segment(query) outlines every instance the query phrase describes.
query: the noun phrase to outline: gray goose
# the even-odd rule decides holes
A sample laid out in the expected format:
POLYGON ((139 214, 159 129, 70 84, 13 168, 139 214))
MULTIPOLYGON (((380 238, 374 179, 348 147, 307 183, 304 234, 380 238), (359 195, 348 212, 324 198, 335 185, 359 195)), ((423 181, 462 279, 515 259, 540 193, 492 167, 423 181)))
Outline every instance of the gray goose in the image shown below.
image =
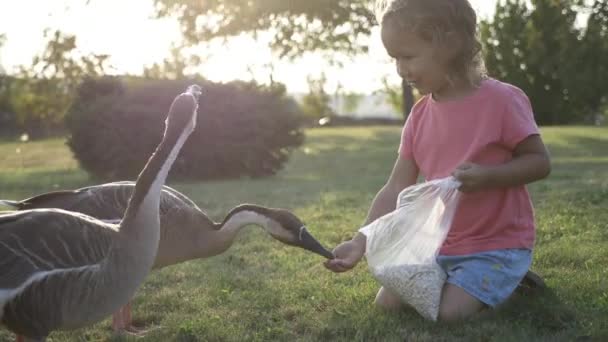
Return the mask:
MULTIPOLYGON (((230 210, 221 223, 214 222, 189 198, 171 187, 164 186, 160 202, 160 239, 157 256, 153 268, 156 269, 190 260, 211 257, 222 253, 230 248, 241 228, 250 225, 260 226, 272 237, 286 244, 302 248, 332 259, 334 255, 326 249, 309 234, 304 224, 298 217, 286 209, 272 208, 250 204, 242 204, 230 210)), ((56 191, 42 194, 20 201, 0 200, 0 203, 18 210, 29 210, 37 208, 59 208, 89 215, 108 221, 120 219, 127 206, 129 198, 135 187, 134 182, 124 181, 91 186, 75 190, 56 191)), ((114 314, 113 327, 116 332, 126 331, 138 332, 131 324, 130 303, 114 314)))
POLYGON ((163 139, 139 175, 124 216, 119 224, 107 223, 90 216, 61 209, 32 209, 0 215, 0 322, 10 330, 18 334, 18 339, 30 341, 44 341, 52 331, 77 329, 101 320, 128 302, 151 269, 156 257, 160 235, 159 206, 161 190, 171 166, 186 140, 195 127, 200 87, 193 85, 184 93, 177 96, 170 107, 163 139))

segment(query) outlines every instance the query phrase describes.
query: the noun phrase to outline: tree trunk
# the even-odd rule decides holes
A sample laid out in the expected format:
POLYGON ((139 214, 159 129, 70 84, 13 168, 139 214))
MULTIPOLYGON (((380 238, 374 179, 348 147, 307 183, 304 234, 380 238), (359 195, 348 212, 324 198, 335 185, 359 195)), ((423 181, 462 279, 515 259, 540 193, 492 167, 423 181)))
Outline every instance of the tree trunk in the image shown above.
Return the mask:
POLYGON ((414 104, 414 101, 413 90, 406 80, 402 80, 402 89, 403 103, 402 107, 403 111, 403 115, 404 121, 406 120, 414 104))

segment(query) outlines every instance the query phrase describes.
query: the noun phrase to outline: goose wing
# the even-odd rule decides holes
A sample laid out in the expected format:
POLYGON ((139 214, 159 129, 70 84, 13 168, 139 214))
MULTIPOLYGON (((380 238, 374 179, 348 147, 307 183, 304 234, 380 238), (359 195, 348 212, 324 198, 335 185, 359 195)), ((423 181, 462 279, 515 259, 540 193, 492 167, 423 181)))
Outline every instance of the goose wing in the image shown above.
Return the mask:
POLYGON ((102 262, 111 250, 112 242, 118 233, 116 226, 105 224, 90 217, 57 209, 52 210, 40 209, 10 213, 0 216, 0 322, 16 333, 32 337, 44 337, 51 331, 74 324, 79 325, 94 315, 97 305, 86 300, 86 290, 100 286, 98 275, 102 262))
MULTIPOLYGON (((175 189, 165 185, 163 187, 163 195, 166 196, 169 194, 173 195, 177 199, 182 202, 180 205, 186 205, 199 210, 201 209, 189 198, 185 195, 175 189)), ((135 183, 131 181, 116 181, 118 182, 108 183, 108 185, 121 185, 134 186, 135 183)))
POLYGON ((1 201, 19 210, 26 210, 48 208, 57 208, 65 210, 79 212, 102 219, 112 219, 121 218, 127 204, 132 189, 125 189, 118 187, 106 188, 101 185, 72 190, 67 190, 55 191, 41 194, 19 201, 1 201))
POLYGON ((102 223, 88 216, 56 209, 50 210, 41 209, 16 212, 0 215, 0 280, 0 304, 11 298, 9 292, 14 292, 34 281, 38 280, 51 272, 67 271, 78 268, 89 267, 95 267, 102 261, 109 251, 112 240, 119 232, 111 225, 102 223))
MULTIPOLYGON (((66 190, 50 192, 31 197, 21 201, 2 201, 3 203, 20 210, 25 210, 45 208, 57 208, 82 213, 103 220, 119 220, 123 217, 132 193, 134 189, 135 183, 130 181, 122 181, 86 187, 75 190, 66 190)), ((161 203, 160 212, 161 216, 178 208, 192 209, 204 214, 200 208, 190 199, 175 189, 165 186, 161 194, 161 203)))
POLYGON ((3 200, 2 202, 9 206, 19 210, 23 210, 39 208, 47 208, 51 207, 57 203, 61 207, 68 207, 74 204, 78 199, 79 190, 63 190, 59 191, 56 191, 45 193, 29 198, 19 201, 13 201, 3 200))

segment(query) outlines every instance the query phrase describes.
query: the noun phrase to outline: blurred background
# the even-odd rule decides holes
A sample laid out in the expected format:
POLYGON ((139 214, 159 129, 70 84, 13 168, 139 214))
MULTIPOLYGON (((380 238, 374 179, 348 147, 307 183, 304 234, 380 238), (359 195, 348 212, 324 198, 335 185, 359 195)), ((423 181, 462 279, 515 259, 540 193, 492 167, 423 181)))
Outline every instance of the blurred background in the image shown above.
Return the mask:
MULTIPOLYGON (((162 137, 164 120, 172 99, 193 82, 204 86, 197 126, 171 169, 169 184, 185 194, 219 222, 230 209, 243 202, 291 209, 304 220, 313 235, 329 248, 351 237, 364 219, 374 195, 384 184, 394 162, 404 119, 419 95, 400 80, 382 46, 371 0, 1 0, 0 5, 0 199, 21 199, 54 190, 73 189, 107 181, 135 179, 162 137)), ((261 231, 246 231, 229 251, 205 262, 184 263, 152 274, 135 297, 135 325, 154 327, 144 340, 149 341, 608 341, 608 109, 608 0, 470 0, 478 15, 487 74, 522 88, 532 101, 535 117, 552 157, 552 176, 529 186, 535 207, 538 232, 533 267, 549 286, 542 294, 523 295, 489 318, 442 326, 422 320, 413 310, 398 315, 384 314, 370 308, 378 285, 363 266, 339 277, 324 271, 318 257, 280 247, 261 231)), ((112 335, 109 319, 86 330, 54 333, 53 341, 140 341, 112 335)), ((6 330, 0 329, 0 342, 15 340, 6 330)))
MULTIPOLYGON (((64 136, 76 159, 91 174, 105 178, 134 176, 162 134, 162 119, 173 96, 191 82, 203 82, 213 95, 202 102, 206 132, 191 139, 208 145, 206 158, 198 151, 183 151, 184 161, 174 174, 201 177, 229 176, 274 174, 288 158, 290 150, 303 142, 305 126, 402 125, 418 94, 400 81, 381 44, 372 1, 312 0, 303 1, 243 0, 52 0, 46 1, 22 0, 0 3, 0 138, 6 140, 32 140, 64 136), (191 164, 203 163, 210 158, 223 168, 203 176, 191 164), (249 160, 241 160, 246 152, 255 155, 249 160), (199 161, 190 161, 197 153, 199 161), (134 126, 140 134, 132 135, 134 126)), ((520 86, 532 100, 539 125, 603 125, 607 118, 608 102, 608 3, 604 0, 470 0, 480 20, 480 33, 488 75, 520 86)))

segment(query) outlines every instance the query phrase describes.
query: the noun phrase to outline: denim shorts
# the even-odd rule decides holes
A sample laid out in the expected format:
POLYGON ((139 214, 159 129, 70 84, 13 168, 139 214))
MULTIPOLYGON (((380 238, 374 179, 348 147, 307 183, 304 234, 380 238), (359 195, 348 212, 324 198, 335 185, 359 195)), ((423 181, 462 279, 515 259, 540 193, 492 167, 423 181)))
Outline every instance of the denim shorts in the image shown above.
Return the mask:
POLYGON ((532 258, 532 252, 528 249, 500 249, 465 255, 453 256, 439 255, 436 261, 447 274, 446 282, 458 286, 477 299, 491 307, 495 307, 508 299, 526 274, 531 264, 532 258))

